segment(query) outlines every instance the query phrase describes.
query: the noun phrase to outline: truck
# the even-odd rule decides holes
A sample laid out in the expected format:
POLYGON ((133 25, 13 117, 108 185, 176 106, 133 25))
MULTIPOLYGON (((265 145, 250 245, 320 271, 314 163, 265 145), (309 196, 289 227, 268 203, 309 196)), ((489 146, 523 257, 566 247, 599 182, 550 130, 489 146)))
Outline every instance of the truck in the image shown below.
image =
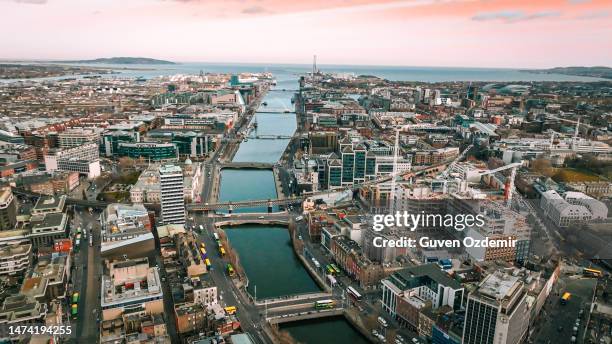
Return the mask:
POLYGON ((566 304, 568 303, 571 298, 571 293, 567 292, 565 292, 562 296, 560 300, 561 304, 565 305, 566 304))

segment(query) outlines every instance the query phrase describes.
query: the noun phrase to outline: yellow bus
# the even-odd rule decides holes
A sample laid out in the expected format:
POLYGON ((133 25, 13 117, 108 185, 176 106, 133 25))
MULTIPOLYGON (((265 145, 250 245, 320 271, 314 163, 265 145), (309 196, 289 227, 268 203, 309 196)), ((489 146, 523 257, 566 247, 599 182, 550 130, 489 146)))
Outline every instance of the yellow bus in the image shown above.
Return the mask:
POLYGON ((205 263, 208 269, 210 269, 211 265, 211 263, 209 259, 207 257, 205 260, 205 263))
POLYGON ((226 253, 223 247, 221 247, 220 250, 220 254, 222 257, 225 256, 226 253))
POLYGON ((561 304, 568 304, 566 303, 570 300, 571 296, 571 293, 567 292, 566 292, 562 295, 561 300, 561 304))
POLYGON ((584 268, 583 273, 586 276, 594 277, 599 278, 603 276, 603 272, 600 270, 588 268, 584 268))
POLYGON ((237 309, 235 306, 227 306, 229 307, 225 307, 224 309, 227 314, 232 315, 236 313, 237 309))

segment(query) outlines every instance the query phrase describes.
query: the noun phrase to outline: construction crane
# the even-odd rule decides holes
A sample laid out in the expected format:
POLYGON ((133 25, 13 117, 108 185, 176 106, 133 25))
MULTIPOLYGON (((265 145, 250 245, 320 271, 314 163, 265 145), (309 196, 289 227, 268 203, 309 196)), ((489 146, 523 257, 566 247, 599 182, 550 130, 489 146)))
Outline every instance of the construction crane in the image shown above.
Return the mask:
POLYGON ((522 160, 521 162, 513 163, 491 170, 483 171, 479 172, 479 176, 490 175, 504 170, 511 169, 511 175, 506 180, 504 188, 504 196, 507 206, 510 206, 512 198, 512 193, 514 189, 514 181, 516 174, 518 168, 523 165, 522 160))
POLYGON ((473 146, 473 144, 471 144, 459 154, 448 166, 439 176, 439 178, 444 179, 446 179, 451 171, 452 171, 457 162, 464 158, 467 153, 473 146))

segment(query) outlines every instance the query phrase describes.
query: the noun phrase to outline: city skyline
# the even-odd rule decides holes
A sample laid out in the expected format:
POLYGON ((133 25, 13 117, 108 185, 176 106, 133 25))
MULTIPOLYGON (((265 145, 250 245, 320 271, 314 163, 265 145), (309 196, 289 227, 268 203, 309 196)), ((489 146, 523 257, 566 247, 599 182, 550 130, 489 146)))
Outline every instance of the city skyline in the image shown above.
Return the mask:
POLYGON ((3 59, 84 59, 115 56, 141 56, 181 62, 213 62, 310 64, 313 54, 320 56, 322 64, 356 65, 489 67, 496 68, 538 68, 579 65, 609 65, 612 58, 612 44, 606 39, 612 32, 609 20, 612 4, 605 1, 541 1, 533 3, 522 1, 311 1, 295 4, 273 1, 219 1, 175 0, 161 1, 139 0, 124 4, 117 1, 89 1, 85 4, 67 0, 0 0, 0 11, 4 12, 2 30, 11 33, 3 38, 3 59))

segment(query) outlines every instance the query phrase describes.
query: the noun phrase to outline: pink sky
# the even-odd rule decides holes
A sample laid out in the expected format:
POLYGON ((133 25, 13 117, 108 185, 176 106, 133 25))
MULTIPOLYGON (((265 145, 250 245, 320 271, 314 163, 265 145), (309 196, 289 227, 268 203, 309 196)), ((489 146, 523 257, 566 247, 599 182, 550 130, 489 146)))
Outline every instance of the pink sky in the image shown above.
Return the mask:
POLYGON ((612 0, 532 0, 528 1, 490 0, 317 0, 313 1, 263 0, 0 0, 0 59, 79 59, 118 56, 141 56, 185 62, 196 62, 311 63, 312 55, 317 54, 321 64, 359 64, 425 66, 506 67, 547 67, 577 65, 612 65, 612 0))

